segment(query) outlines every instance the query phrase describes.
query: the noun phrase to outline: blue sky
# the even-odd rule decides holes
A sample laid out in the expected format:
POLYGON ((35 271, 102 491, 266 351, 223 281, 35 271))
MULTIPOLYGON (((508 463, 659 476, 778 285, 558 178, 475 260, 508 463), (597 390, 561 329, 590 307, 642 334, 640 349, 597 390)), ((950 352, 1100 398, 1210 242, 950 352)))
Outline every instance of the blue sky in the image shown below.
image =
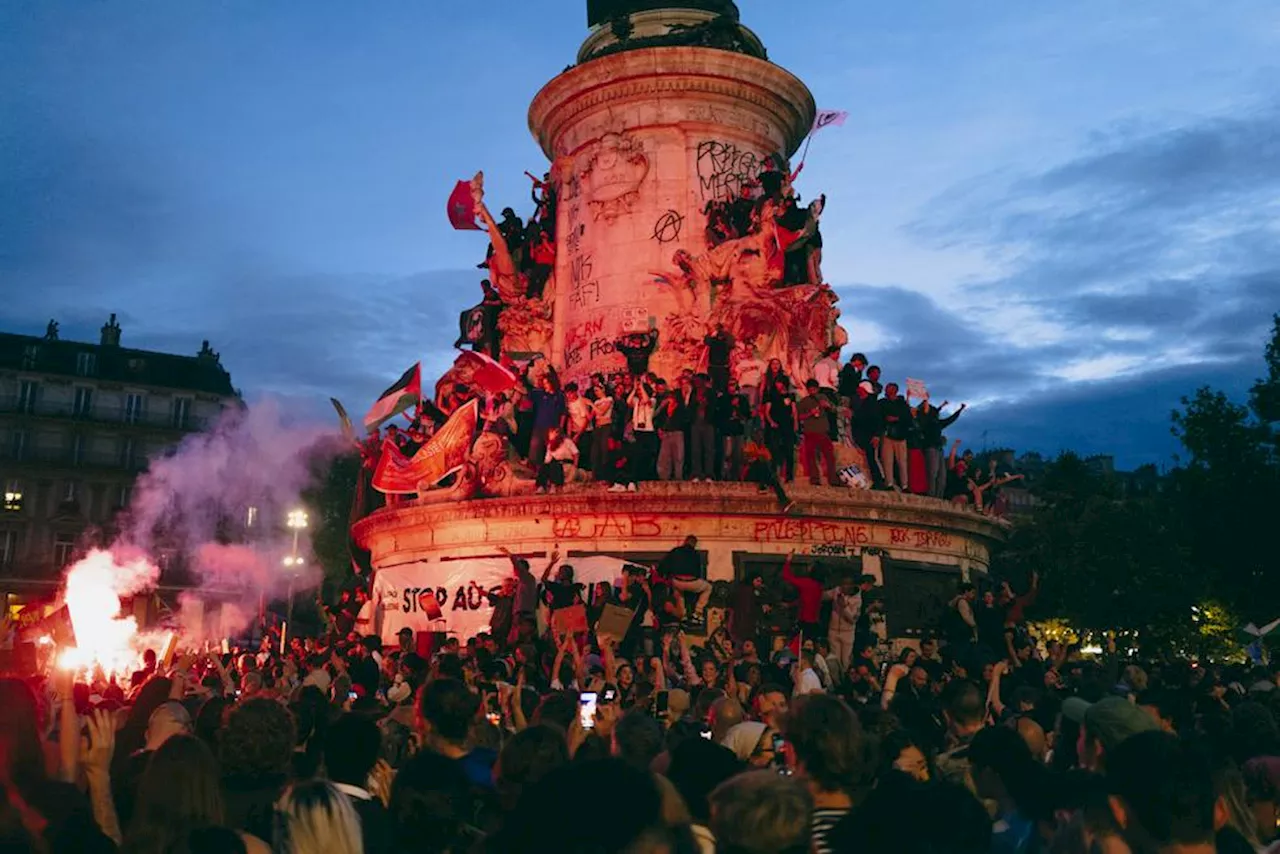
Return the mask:
MULTIPOLYGON (((1280 302, 1280 6, 1270 0, 1017 2, 742 2, 743 20, 763 38, 773 59, 806 80, 820 106, 850 110, 851 121, 816 138, 799 188, 806 196, 826 192, 824 272, 838 291, 851 340, 894 376, 927 379, 936 397, 975 405, 953 430, 974 445, 1116 453, 1120 465, 1167 461, 1175 450, 1167 419, 1179 396, 1206 382, 1239 394, 1259 372, 1268 319, 1280 302)), ((458 310, 474 302, 482 237, 448 229, 443 203, 454 180, 484 168, 490 200, 528 206, 525 171, 545 164, 527 129, 527 104, 543 83, 571 62, 585 33, 585 3, 543 0, 489 4, 312 0, 306 3, 16 0, 0 10, 0 329, 34 332, 57 316, 65 336, 92 339, 110 311, 120 313, 127 345, 193 352, 208 337, 247 396, 280 395, 297 411, 323 418, 330 394, 358 410, 417 357, 434 373, 447 364, 458 310)))

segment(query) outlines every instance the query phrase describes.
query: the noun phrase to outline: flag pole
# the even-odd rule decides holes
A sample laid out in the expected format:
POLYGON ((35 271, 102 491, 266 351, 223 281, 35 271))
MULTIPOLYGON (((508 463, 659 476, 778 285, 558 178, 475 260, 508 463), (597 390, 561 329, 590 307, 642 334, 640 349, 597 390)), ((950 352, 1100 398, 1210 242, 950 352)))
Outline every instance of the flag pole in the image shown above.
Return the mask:
POLYGON ((810 133, 807 135, 804 148, 802 152, 802 156, 799 165, 803 165, 807 158, 807 153, 815 131, 811 129, 810 133))

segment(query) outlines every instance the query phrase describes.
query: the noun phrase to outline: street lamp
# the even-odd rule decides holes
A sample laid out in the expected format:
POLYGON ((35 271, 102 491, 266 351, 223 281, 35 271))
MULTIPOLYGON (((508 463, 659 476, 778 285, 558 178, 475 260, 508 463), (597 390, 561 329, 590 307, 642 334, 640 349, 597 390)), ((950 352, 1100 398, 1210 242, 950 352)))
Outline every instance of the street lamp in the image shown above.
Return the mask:
POLYGON ((295 509, 288 512, 286 524, 293 532, 292 553, 283 559, 283 564, 289 571, 286 627, 291 625, 294 593, 294 583, 298 570, 305 564, 305 560, 298 553, 300 533, 308 527, 308 513, 302 509, 295 509))

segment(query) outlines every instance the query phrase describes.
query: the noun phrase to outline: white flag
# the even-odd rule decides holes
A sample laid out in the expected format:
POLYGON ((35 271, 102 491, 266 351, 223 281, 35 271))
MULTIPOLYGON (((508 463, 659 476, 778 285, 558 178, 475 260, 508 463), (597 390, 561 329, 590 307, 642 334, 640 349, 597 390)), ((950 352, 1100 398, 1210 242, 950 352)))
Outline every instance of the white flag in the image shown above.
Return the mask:
POLYGON ((815 132, 825 127, 833 125, 840 126, 844 124, 849 115, 847 111, 833 110, 819 110, 816 116, 811 132, 815 132))

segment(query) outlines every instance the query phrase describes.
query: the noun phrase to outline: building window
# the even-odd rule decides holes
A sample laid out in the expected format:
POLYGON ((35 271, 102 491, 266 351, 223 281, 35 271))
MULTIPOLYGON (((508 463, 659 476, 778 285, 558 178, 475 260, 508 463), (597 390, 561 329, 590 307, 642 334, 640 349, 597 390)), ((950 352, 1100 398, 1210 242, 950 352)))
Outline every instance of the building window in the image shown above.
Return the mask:
POLYGON ((173 426, 178 429, 186 429, 190 418, 192 399, 183 397, 178 397, 173 399, 173 426))
POLYGON ((76 371, 77 375, 87 377, 96 375, 96 354, 88 352, 82 352, 77 354, 76 371))
POLYGON ((255 506, 250 506, 247 508, 246 519, 246 528, 253 528, 257 524, 259 509, 255 506))
POLYGON ((74 397, 74 407, 73 411, 76 416, 85 417, 89 416, 92 412, 93 396, 93 389, 88 387, 76 387, 74 397))
POLYGON ((62 496, 62 502, 68 504, 76 502, 78 494, 78 482, 74 480, 67 480, 64 485, 64 490, 62 496))
POLYGON ((124 419, 126 423, 135 424, 145 419, 146 403, 146 395, 142 393, 131 393, 126 396, 126 405, 124 419))
POLYGON ((19 387, 18 408, 20 412, 29 413, 34 412, 39 390, 39 386, 37 382, 30 380, 22 380, 19 387))
POLYGON ((117 506, 120 508, 128 508, 131 500, 132 488, 132 484, 124 484, 119 487, 117 499, 117 506))
POLYGON ((16 557, 17 547, 17 533, 13 531, 0 531, 0 566, 7 566, 11 565, 16 557))
POLYGON ((24 347, 21 365, 22 369, 27 370, 36 369, 39 359, 40 350, 39 345, 31 344, 24 347))
POLYGON ((11 454, 13 459, 18 460, 23 460, 26 454, 27 436, 26 431, 15 431, 11 436, 11 454))
POLYGON ((71 561, 75 546, 75 540, 70 534, 55 534, 53 547, 55 564, 60 568, 65 568, 71 561))
POLYGON ((6 482, 3 500, 3 511, 15 513, 20 512, 23 508, 23 499, 24 499, 21 482, 15 479, 11 479, 6 482))
POLYGON ((80 464, 83 462, 85 441, 83 436, 75 433, 72 437, 71 448, 71 460, 73 464, 80 464))
POLYGON ((130 468, 134 466, 135 462, 135 440, 131 438, 122 439, 120 461, 121 465, 130 468))

